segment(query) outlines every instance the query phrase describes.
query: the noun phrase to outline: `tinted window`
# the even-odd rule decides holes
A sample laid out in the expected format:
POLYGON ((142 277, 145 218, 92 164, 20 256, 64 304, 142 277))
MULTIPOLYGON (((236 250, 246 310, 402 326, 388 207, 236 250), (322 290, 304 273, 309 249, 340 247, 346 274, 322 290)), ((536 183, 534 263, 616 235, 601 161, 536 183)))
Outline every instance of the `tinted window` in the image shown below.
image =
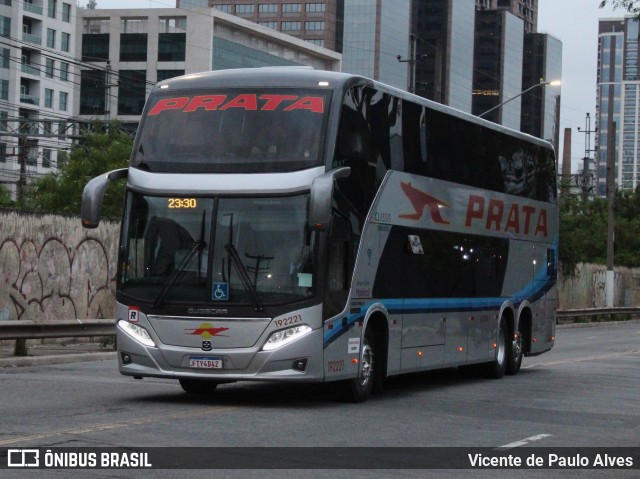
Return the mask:
POLYGON ((282 172, 304 169, 321 164, 321 149, 330 96, 328 91, 274 90, 252 90, 183 91, 155 96, 149 100, 145 116, 133 150, 132 165, 160 172, 204 172, 231 173, 254 172, 282 172))
POLYGON ((429 230, 415 230, 403 227, 393 227, 384 248, 380 261, 373 291, 374 297, 385 298, 446 298, 496 297, 501 295, 507 261, 509 240, 489 237, 429 230), (411 235, 418 238, 423 254, 416 254, 409 243, 411 235))

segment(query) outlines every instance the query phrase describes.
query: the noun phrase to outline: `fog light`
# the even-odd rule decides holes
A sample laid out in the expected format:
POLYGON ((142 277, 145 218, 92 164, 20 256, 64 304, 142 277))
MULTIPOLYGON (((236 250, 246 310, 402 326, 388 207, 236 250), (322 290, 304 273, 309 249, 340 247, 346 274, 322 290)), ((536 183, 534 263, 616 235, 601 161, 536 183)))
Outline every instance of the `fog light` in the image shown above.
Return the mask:
POLYGON ((130 355, 126 353, 121 353, 121 358, 123 365, 127 365, 132 363, 132 359, 130 355))
POLYGON ((302 359, 298 359, 293 362, 292 369, 293 369, 297 371, 303 372, 306 370, 307 362, 307 358, 300 358, 302 359))

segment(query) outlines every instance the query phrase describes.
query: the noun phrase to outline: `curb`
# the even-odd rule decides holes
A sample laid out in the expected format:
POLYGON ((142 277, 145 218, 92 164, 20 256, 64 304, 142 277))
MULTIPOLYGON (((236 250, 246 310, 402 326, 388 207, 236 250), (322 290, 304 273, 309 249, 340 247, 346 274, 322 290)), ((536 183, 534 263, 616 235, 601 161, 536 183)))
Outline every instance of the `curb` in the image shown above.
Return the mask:
POLYGON ((117 359, 117 352, 92 352, 90 353, 75 353, 56 355, 26 356, 17 356, 6 358, 0 358, 0 369, 5 368, 12 368, 24 366, 33 366, 81 362, 117 359))

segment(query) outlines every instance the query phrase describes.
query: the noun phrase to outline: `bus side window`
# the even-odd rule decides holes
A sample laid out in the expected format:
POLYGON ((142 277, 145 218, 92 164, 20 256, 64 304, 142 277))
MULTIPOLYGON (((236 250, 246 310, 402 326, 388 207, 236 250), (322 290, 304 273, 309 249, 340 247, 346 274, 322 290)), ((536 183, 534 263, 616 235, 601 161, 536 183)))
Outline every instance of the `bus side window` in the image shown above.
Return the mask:
POLYGON ((328 263, 327 285, 325 317, 331 317, 341 312, 344 308, 347 300, 350 287, 351 274, 353 261, 352 258, 352 236, 351 225, 346 219, 335 214, 333 220, 330 233, 328 263))

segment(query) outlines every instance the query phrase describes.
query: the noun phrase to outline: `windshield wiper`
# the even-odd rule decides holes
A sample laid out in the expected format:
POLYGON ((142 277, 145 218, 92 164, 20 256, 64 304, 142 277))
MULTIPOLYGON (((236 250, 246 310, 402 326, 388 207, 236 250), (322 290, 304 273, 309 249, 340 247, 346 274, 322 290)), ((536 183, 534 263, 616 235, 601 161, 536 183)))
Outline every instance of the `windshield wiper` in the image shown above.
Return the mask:
POLYGON ((154 301, 153 307, 156 308, 160 306, 165 297, 169 292, 183 277, 186 271, 186 267, 197 251, 202 251, 206 248, 206 244, 203 240, 194 241, 194 244, 182 260, 174 270, 171 276, 154 301))
POLYGON ((203 211, 200 234, 200 238, 195 242, 182 260, 174 270, 172 274, 154 301, 153 307, 156 308, 160 306, 165 297, 184 275, 186 271, 186 267, 197 251, 199 253, 198 264, 198 280, 200 279, 201 273, 201 254, 207 246, 206 242, 204 241, 205 219, 205 211, 203 211))
POLYGON ((247 271, 235 247, 232 243, 225 244, 225 249, 236 268, 240 276, 242 282, 246 290, 251 294, 256 311, 264 311, 264 307, 262 305, 256 288, 250 279, 247 271))

